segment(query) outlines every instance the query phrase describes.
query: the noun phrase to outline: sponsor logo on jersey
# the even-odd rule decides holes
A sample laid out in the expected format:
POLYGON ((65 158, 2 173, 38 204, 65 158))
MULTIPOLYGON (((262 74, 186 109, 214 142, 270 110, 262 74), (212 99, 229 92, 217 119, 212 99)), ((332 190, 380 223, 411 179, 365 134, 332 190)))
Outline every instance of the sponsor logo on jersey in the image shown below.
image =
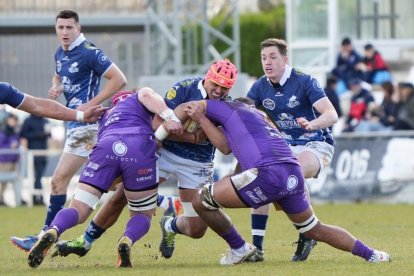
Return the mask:
POLYGON ((266 109, 273 110, 274 110, 275 106, 275 102, 272 100, 268 98, 267 98, 263 100, 263 105, 266 109))
POLYGON ((82 175, 86 177, 94 177, 94 173, 93 172, 83 171, 82 175))
POLYGON ((293 108, 299 105, 300 105, 299 101, 298 101, 296 96, 294 94, 289 100, 287 105, 289 108, 293 108))
POLYGON ((68 70, 70 73, 75 73, 79 72, 79 68, 78 67, 79 63, 77 62, 75 62, 71 64, 68 70))
POLYGON ((136 179, 137 182, 151 180, 153 179, 153 175, 148 175, 150 176, 145 176, 137 178, 136 179))
POLYGON ((142 168, 138 169, 138 175, 143 175, 148 174, 152 172, 153 172, 153 168, 142 168))
POLYGON ((99 164, 93 162, 89 162, 87 165, 87 167, 95 170, 99 168, 99 164))
POLYGON ((322 90, 323 92, 323 89, 320 84, 316 79, 312 79, 312 85, 315 90, 321 91, 322 90))
POLYGON ((62 58, 62 61, 69 61, 69 60, 68 56, 66 56, 62 58))
POLYGON ((171 88, 167 93, 166 98, 169 100, 171 100, 175 98, 176 96, 176 90, 173 88, 171 88))
POLYGON ((247 191, 246 194, 252 201, 256 203, 260 203, 261 202, 259 198, 256 197, 252 191, 247 191))
POLYGON ((268 199, 266 195, 264 195, 263 191, 259 188, 261 187, 257 187, 253 189, 255 190, 254 191, 256 194, 261 200, 262 201, 266 201, 268 199))
POLYGON ((96 47, 89 42, 85 42, 84 47, 89 50, 97 50, 97 47, 96 47))
POLYGON ((290 191, 294 190, 298 185, 298 180, 296 176, 295 175, 291 175, 288 177, 287 184, 287 189, 290 191))
POLYGON ((108 59, 106 55, 102 53, 101 52, 98 58, 98 62, 103 65, 104 63, 105 65, 108 61, 108 59))
POLYGON ((118 141, 114 143, 112 147, 113 152, 118 156, 124 156, 127 152, 128 149, 127 148, 126 144, 120 141, 118 141))
POLYGON ((62 68, 62 65, 60 61, 58 60, 56 63, 56 68, 57 72, 60 72, 62 68))
POLYGON ((63 76, 61 79, 62 86, 63 88, 63 92, 66 93, 76 93, 80 91, 80 84, 72 85, 71 79, 66 76, 63 76))

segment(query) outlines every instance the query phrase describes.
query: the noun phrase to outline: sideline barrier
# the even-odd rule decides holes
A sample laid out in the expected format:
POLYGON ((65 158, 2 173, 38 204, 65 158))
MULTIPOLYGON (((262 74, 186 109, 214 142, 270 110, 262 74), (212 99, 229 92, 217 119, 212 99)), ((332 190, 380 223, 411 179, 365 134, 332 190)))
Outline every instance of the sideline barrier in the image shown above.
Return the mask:
MULTIPOLYGON (((313 202, 355 201, 380 201, 390 203, 409 203, 414 204, 414 131, 394 131, 392 132, 346 133, 335 136, 335 153, 330 167, 322 171, 321 175, 316 179, 306 179, 313 202)), ((236 162, 233 157, 218 153, 215 160, 216 173, 221 178, 234 168, 236 162)))
POLYGON ((312 199, 317 199, 329 201, 345 200, 348 201, 366 201, 379 200, 397 203, 397 202, 414 203, 414 131, 394 131, 392 132, 345 133, 335 137, 335 153, 331 165, 319 179, 309 181, 309 186, 312 199))

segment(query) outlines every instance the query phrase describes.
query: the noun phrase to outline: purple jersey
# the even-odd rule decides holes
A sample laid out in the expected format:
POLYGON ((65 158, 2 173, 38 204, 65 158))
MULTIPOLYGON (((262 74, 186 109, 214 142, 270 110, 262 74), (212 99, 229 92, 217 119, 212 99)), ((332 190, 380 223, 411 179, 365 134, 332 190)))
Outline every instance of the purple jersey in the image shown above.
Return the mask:
POLYGON ((273 124, 264 113, 248 105, 237 101, 231 102, 223 102, 207 100, 206 116, 222 126, 230 147, 241 168, 241 172, 231 177, 232 184, 240 199, 248 206, 256 208, 276 201, 286 213, 299 213, 309 208, 309 204, 304 187, 304 179, 299 165, 288 145, 273 124))
POLYGON ((120 101, 102 116, 98 133, 98 140, 80 177, 80 182, 85 183, 95 187, 100 190, 107 191, 117 177, 122 176, 125 189, 133 191, 152 189, 156 187, 158 182, 156 163, 157 158, 155 153, 157 146, 153 136, 152 123, 152 113, 138 100, 137 93, 135 93, 120 101))
POLYGON ((25 94, 10 84, 5 82, 0 82, 0 104, 7 104, 14 108, 18 108, 24 100, 25 94))
POLYGON ((153 114, 146 109, 144 105, 138 100, 137 93, 135 93, 119 101, 118 104, 112 107, 104 113, 99 123, 100 127, 98 133, 98 141, 103 136, 107 134, 117 133, 118 134, 129 134, 133 133, 140 134, 153 134, 152 123, 152 118, 153 114))
POLYGON ((286 163, 299 165, 289 147, 273 124, 269 121, 265 115, 253 107, 237 101, 231 102, 227 102, 207 100, 206 116, 210 119, 223 127, 226 136, 231 150, 241 166, 242 170, 275 164, 286 163))

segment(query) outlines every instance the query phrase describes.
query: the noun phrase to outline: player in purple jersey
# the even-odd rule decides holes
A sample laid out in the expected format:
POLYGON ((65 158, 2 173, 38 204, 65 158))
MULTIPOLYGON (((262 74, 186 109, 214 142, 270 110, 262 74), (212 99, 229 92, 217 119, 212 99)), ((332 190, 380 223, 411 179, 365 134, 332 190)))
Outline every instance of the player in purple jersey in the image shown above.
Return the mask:
POLYGON ((48 250, 58 239, 63 232, 85 221, 94 209, 102 194, 108 191, 112 184, 117 178, 122 177, 124 192, 130 211, 130 219, 127 224, 125 232, 118 242, 118 267, 127 267, 131 266, 130 254, 131 246, 138 240, 147 233, 150 227, 151 219, 155 214, 156 203, 158 194, 158 175, 156 161, 156 154, 157 144, 152 127, 152 120, 153 114, 158 114, 164 119, 163 126, 168 133, 177 134, 182 134, 183 130, 181 122, 166 105, 162 98, 150 88, 142 88, 136 93, 131 95, 120 101, 102 116, 98 133, 98 140, 81 175, 80 179, 69 207, 59 211, 53 221, 30 251, 28 258, 29 265, 34 268, 40 265, 46 255, 48 250))
MULTIPOLYGON (((321 170, 327 167, 331 161, 334 153, 333 138, 329 127, 333 125, 338 119, 336 111, 316 79, 293 68, 288 65, 287 46, 286 42, 280 39, 271 38, 264 40, 261 44, 261 57, 263 70, 265 75, 255 82, 246 96, 253 99, 256 107, 264 111, 279 129, 283 137, 291 148, 298 160, 305 178, 317 178, 321 170)), ((251 210, 251 218, 253 243, 258 249, 255 255, 245 261, 255 262, 264 260, 263 243, 269 210, 269 206, 264 206, 259 208, 251 210)), ((291 261, 302 261, 306 260, 311 250, 315 246, 316 242, 307 238, 300 232, 296 252, 292 257, 291 261)))
MULTIPOLYGON (((126 85, 126 78, 119 68, 99 49, 89 42, 81 32, 78 13, 71 10, 61 10, 56 17, 55 31, 61 45, 55 52, 55 73, 52 79, 52 86, 48 92, 49 98, 56 100, 62 92, 67 102, 67 107, 77 110, 82 111, 93 105, 99 105, 126 85), (100 90, 100 82, 102 76, 108 81, 100 90)), ((67 124, 67 129, 64 149, 51 180, 51 189, 50 202, 48 207, 44 224, 38 236, 40 236, 49 225, 58 211, 62 209, 67 199, 67 188, 71 179, 86 161, 96 140, 97 124, 87 124, 75 121, 67 124)), ((23 250, 28 251, 39 238, 35 236, 29 236, 24 238, 11 237, 12 243, 23 250)))
POLYGON ((12 107, 40 117, 46 117, 59 120, 70 121, 75 121, 95 123, 104 111, 103 106, 92 106, 84 111, 78 111, 68 108, 57 102, 51 100, 34 97, 26 94, 10 84, 6 82, 0 82, 0 104, 6 104, 12 107))
POLYGON ((271 203, 281 207, 299 232, 312 239, 324 242, 338 249, 346 251, 361 257, 370 262, 390 262, 390 257, 386 252, 375 250, 367 246, 348 232, 340 227, 324 224, 318 220, 307 198, 301 169, 294 155, 280 133, 267 117, 252 106, 238 101, 230 102, 208 101, 190 102, 185 109, 187 113, 193 120, 198 121, 208 136, 211 130, 217 124, 221 126, 232 152, 239 163, 240 171, 234 175, 225 177, 215 183, 205 185, 200 191, 200 195, 193 200, 193 207, 206 224, 228 243, 230 250, 220 260, 220 265, 232 265, 241 263, 247 258, 255 254, 256 247, 246 242, 240 235, 232 224, 230 217, 224 213, 223 208, 256 208, 271 203), (204 129, 207 125, 210 130, 204 129))
MULTIPOLYGON (((207 225, 198 216, 191 204, 192 199, 198 196, 198 190, 203 184, 213 183, 213 163, 214 153, 216 148, 224 152, 228 150, 223 133, 219 130, 209 135, 215 139, 206 140, 203 132, 200 128, 194 133, 186 132, 181 135, 169 135, 166 140, 161 127, 156 131, 157 138, 163 141, 163 147, 159 151, 158 167, 160 171, 160 183, 171 175, 175 175, 178 180, 179 194, 183 208, 183 214, 175 217, 164 215, 160 222, 163 236, 159 248, 163 257, 168 258, 172 256, 175 246, 175 234, 182 234, 194 238, 201 238, 207 229, 207 225)), ((227 59, 214 62, 210 67, 205 77, 189 79, 178 82, 168 92, 165 99, 166 104, 177 113, 178 118, 185 112, 176 109, 180 104, 195 100, 201 100, 206 98, 216 100, 221 100, 227 96, 236 79, 238 69, 227 59)), ((117 190, 116 194, 100 210, 94 220, 105 223, 99 225, 100 234, 114 224, 121 212, 124 202, 122 191, 117 190)), ((93 233, 86 233, 85 235, 57 246, 57 250, 53 255, 66 256, 73 253, 83 257, 88 251, 91 243, 100 236, 93 233)), ((160 124, 159 119, 156 115, 153 122, 156 126, 160 124)))

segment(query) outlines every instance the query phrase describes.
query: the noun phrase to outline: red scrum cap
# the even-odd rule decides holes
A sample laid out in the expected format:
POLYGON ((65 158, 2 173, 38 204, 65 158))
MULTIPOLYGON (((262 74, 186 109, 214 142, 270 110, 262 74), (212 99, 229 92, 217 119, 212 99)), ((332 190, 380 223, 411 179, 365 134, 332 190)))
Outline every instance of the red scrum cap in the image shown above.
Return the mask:
POLYGON ((135 91, 125 90, 121 90, 123 91, 119 91, 112 96, 112 105, 116 105, 120 100, 124 99, 130 95, 134 93, 135 93, 135 91))
POLYGON ((223 87, 228 88, 230 89, 234 84, 235 83, 238 72, 236 66, 229 61, 231 60, 225 59, 224 60, 220 60, 213 63, 210 67, 205 77, 205 80, 209 80, 223 87))

